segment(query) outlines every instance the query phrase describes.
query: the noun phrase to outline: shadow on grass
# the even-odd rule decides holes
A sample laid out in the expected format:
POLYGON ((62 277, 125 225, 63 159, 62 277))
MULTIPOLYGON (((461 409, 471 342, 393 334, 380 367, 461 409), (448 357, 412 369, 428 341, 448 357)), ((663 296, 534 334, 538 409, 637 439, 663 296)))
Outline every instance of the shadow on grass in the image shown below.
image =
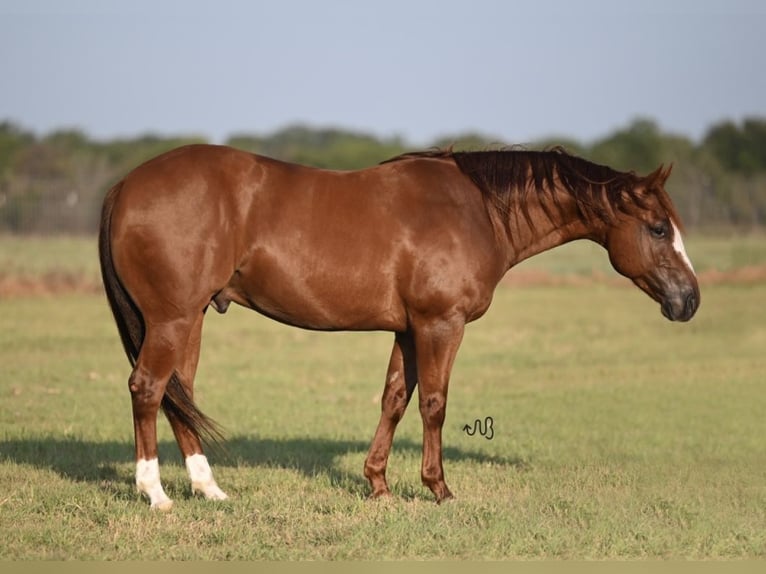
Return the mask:
MULTIPOLYGON (((368 442, 318 437, 275 438, 246 436, 236 436, 225 441, 221 448, 208 448, 211 466, 243 468, 280 468, 297 471, 307 477, 328 476, 332 485, 356 494, 367 495, 369 490, 368 484, 362 473, 362 468, 356 473, 339 468, 338 458, 349 455, 365 455, 369 446, 368 442)), ((0 441, 0 463, 26 464, 36 468, 50 470, 69 480, 104 484, 111 482, 133 483, 133 443, 117 441, 99 442, 64 438, 32 437, 0 441), (122 465, 129 465, 130 470, 117 468, 122 465)), ((526 464, 522 459, 491 456, 481 452, 468 451, 446 446, 442 452, 445 463, 466 461, 481 464, 490 464, 523 470, 526 464)), ((182 462, 175 442, 163 441, 159 445, 161 465, 182 462)), ((420 457, 422 443, 400 438, 394 442, 393 453, 420 457)), ((404 493, 405 498, 417 497, 404 493)))

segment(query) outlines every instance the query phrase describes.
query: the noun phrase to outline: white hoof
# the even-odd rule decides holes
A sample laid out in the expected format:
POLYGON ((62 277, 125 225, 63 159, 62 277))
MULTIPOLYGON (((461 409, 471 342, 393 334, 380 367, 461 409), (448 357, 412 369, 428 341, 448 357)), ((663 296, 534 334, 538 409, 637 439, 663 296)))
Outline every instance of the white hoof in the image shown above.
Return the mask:
POLYGON ((168 498, 161 501, 156 502, 152 502, 150 508, 157 511, 166 512, 171 510, 173 505, 173 501, 168 498))
POLYGON ((202 494, 207 500, 216 500, 220 501, 228 499, 228 495, 220 489, 214 481, 210 483, 204 484, 192 484, 192 488, 193 492, 202 494))
POLYGON ((201 493, 207 500, 225 500, 229 498, 218 486, 214 479, 206 457, 200 453, 187 457, 185 462, 188 473, 191 480, 192 490, 195 493, 201 493))

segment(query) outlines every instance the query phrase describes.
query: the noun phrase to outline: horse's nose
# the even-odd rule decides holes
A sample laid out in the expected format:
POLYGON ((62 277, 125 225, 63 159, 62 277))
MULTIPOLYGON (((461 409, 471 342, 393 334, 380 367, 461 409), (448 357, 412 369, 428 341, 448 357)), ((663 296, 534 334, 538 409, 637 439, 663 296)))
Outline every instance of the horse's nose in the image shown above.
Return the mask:
POLYGON ((696 312, 699 306, 699 298, 697 293, 695 290, 691 290, 686 296, 685 300, 684 313, 684 320, 688 320, 692 318, 696 312))
POLYGON ((692 289, 684 293, 681 293, 680 296, 667 298, 662 301, 661 306, 662 313, 668 320, 684 322, 690 320, 696 312, 699 306, 699 294, 696 289, 692 289))

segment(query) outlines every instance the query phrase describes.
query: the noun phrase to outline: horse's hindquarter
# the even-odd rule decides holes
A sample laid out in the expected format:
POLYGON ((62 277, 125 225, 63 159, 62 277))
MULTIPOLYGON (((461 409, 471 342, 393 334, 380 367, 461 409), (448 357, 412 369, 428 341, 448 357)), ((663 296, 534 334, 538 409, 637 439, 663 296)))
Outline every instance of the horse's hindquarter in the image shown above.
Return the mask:
POLYGON ((176 149, 155 158, 137 167, 120 182, 111 217, 111 247, 115 268, 124 286, 147 320, 169 320, 187 315, 206 306, 212 296, 230 277, 237 257, 238 229, 240 225, 237 214, 246 208, 247 198, 238 182, 252 167, 252 155, 217 146, 195 145, 176 149))

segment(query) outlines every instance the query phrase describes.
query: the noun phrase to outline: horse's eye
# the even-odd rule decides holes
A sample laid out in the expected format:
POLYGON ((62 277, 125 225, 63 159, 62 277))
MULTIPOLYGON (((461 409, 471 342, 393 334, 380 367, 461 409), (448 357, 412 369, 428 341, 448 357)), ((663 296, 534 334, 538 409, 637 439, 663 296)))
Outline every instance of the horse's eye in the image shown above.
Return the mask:
POLYGON ((649 229, 652 236, 658 239, 666 238, 668 230, 668 227, 666 223, 662 222, 663 223, 653 224, 649 225, 649 229))

